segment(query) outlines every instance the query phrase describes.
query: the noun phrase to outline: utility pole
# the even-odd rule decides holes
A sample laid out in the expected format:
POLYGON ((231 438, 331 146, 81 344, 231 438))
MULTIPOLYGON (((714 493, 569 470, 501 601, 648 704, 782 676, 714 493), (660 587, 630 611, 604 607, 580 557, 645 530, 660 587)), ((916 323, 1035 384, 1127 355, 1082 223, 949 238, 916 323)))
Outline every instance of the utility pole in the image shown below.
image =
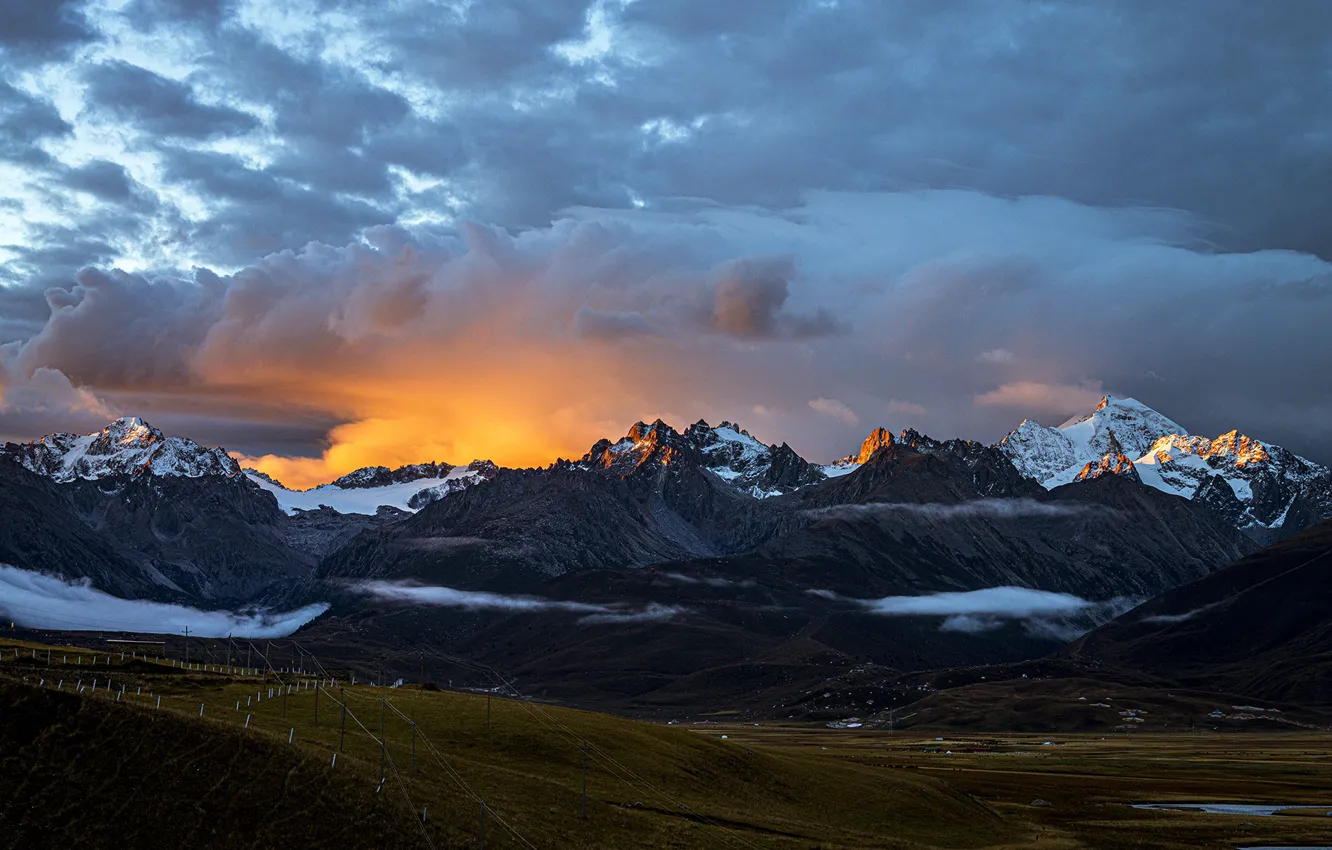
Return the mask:
POLYGON ((252 645, 247 640, 247 649, 246 670, 248 676, 250 668, 251 660, 251 655, 252 645))
POLYGON ((586 820, 587 814, 587 745, 585 740, 582 749, 582 818, 586 820))
POLYGON ((315 690, 314 705, 314 725, 318 727, 318 704, 320 688, 317 683, 315 690))
POLYGON ((487 691, 486 718, 486 728, 489 732, 491 721, 491 696, 492 692, 489 688, 487 691))
POLYGON ((339 686, 341 701, 341 721, 340 736, 339 753, 343 752, 345 740, 345 725, 346 713, 345 692, 343 688, 339 686))
POLYGON ((188 667, 189 661, 189 628, 190 627, 186 626, 184 631, 185 633, 186 664, 188 667))
POLYGON ((386 737, 385 733, 386 719, 386 701, 381 698, 381 783, 386 775, 386 737))

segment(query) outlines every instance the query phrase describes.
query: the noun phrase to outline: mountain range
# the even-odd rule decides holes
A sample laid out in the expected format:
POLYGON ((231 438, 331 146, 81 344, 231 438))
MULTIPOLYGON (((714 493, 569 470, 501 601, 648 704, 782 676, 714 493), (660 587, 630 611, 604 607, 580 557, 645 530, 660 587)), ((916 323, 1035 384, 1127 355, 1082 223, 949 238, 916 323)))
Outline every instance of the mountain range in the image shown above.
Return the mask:
MULTIPOLYGON (((1074 417, 1056 428, 1025 420, 995 445, 1022 476, 1048 489, 1109 474, 1124 476, 1167 493, 1195 500, 1260 542, 1286 536, 1332 515, 1332 471, 1283 448, 1234 431, 1213 438, 1192 434, 1173 420, 1134 399, 1105 396, 1091 413, 1074 417)), ((758 499, 784 495, 854 472, 879 449, 893 443, 953 445, 960 441, 937 442, 910 429, 895 437, 884 427, 871 431, 858 451, 823 466, 804 459, 786 443, 767 445, 727 420, 714 427, 701 420, 679 433, 660 420, 651 424, 638 422, 619 441, 599 440, 574 468, 622 471, 655 456, 662 445, 696 455, 698 465, 745 495, 758 499)), ((128 416, 90 435, 54 434, 32 442, 3 444, 0 455, 59 483, 143 474, 164 478, 234 477, 243 471, 225 449, 204 447, 184 437, 167 437, 138 418, 128 416)), ((319 487, 295 491, 257 470, 243 469, 244 476, 275 496, 280 507, 289 514, 326 507, 343 514, 375 515, 381 506, 407 512, 493 477, 501 470, 490 461, 476 460, 462 467, 432 461, 398 467, 362 467, 319 487)), ((558 461, 549 471, 568 465, 558 461)))
POLYGON ((328 604, 329 611, 303 630, 306 639, 346 654, 400 654, 406 648, 455 653, 505 667, 552 694, 575 699, 610 682, 624 706, 668 705, 682 697, 729 699, 755 681, 813 686, 833 667, 867 663, 898 669, 1018 660, 1042 655, 1143 600, 1206 577, 1265 543, 1332 515, 1327 470, 1280 448, 1235 434, 1207 441, 1133 399, 1106 398, 1089 414, 1052 429, 1026 421, 995 445, 875 428, 856 452, 830 464, 812 463, 785 444, 765 444, 734 423, 696 423, 680 432, 661 421, 636 423, 619 440, 601 439, 582 456, 538 469, 504 469, 486 461, 364 468, 309 491, 293 490, 255 470, 242 470, 226 451, 167 436, 138 419, 122 419, 91 435, 60 434, 0 448, 0 510, 0 565, 82 581, 117 597, 175 602, 208 608, 328 604))

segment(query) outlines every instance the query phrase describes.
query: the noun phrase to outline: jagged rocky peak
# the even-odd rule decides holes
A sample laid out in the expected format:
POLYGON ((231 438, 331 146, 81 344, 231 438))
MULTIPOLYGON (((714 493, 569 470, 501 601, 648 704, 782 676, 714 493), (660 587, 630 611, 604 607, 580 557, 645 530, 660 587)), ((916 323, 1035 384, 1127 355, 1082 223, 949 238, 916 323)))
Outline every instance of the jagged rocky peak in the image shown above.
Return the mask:
POLYGON ((121 417, 108 424, 106 428, 99 432, 98 439, 114 445, 146 445, 161 439, 165 439, 165 435, 142 419, 138 417, 121 417))
POLYGON ((878 427, 869 433, 862 443, 858 453, 847 455, 822 468, 822 472, 828 477, 838 477, 854 471, 869 460, 877 451, 895 445, 895 440, 891 431, 883 427, 878 427))
POLYGON ((626 436, 615 442, 605 439, 598 441, 581 460, 583 464, 625 475, 652 458, 666 462, 676 456, 676 451, 684 445, 680 434, 662 420, 657 418, 653 423, 637 422, 627 432, 626 436))
POLYGON ((1084 481, 1108 475, 1115 475, 1124 476, 1136 481, 1141 480, 1132 460, 1124 452, 1123 448, 1111 429, 1107 445, 1108 451, 1098 462, 1088 462, 1078 474, 1075 480, 1084 481))
POLYGON ((897 441, 902 444, 920 452, 930 452, 942 449, 945 444, 911 428, 903 430, 898 436, 897 441))
MULTIPOLYGON (((424 487, 409 498, 407 504, 410 509, 417 510, 452 493, 456 493, 480 483, 492 480, 499 473, 499 467, 490 460, 474 460, 465 467, 451 467, 448 472, 436 477, 443 479, 440 483, 424 487)), ((425 483, 427 479, 416 479, 425 483)))
POLYGON ((893 445, 895 441, 891 432, 887 428, 879 427, 870 433, 862 443, 857 459, 857 463, 865 463, 879 450, 893 445))
POLYGON ((786 444, 766 445, 735 422, 724 420, 716 427, 701 419, 681 433, 659 419, 650 424, 640 422, 631 427, 625 437, 613 443, 603 438, 581 460, 582 467, 598 469, 619 475, 629 475, 648 464, 696 463, 745 494, 758 498, 780 495, 826 478, 819 468, 802 458, 786 444))
POLYGON ((391 469, 384 466, 363 467, 334 480, 332 485, 346 489, 378 487, 424 479, 437 479, 447 477, 456 467, 446 463, 429 462, 425 463, 410 464, 391 469))
POLYGON ((1049 428, 1029 419, 1025 419, 998 443, 998 447, 1022 474, 1043 484, 1078 462, 1079 453, 1072 440, 1057 429, 1049 428))
POLYGON ((271 476, 253 469, 244 470, 250 481, 274 495, 280 507, 290 515, 297 516, 309 511, 330 510, 341 514, 384 515, 384 508, 406 514, 446 496, 493 479, 500 469, 490 460, 475 460, 464 467, 440 463, 411 464, 392 469, 383 466, 361 468, 332 482, 301 490, 290 489, 271 476))
POLYGON ((924 454, 954 453, 966 457, 973 456, 984 450, 986 446, 979 442, 962 438, 952 438, 940 441, 911 428, 903 430, 898 436, 897 442, 918 452, 924 454))
POLYGON ((626 438, 637 444, 645 443, 656 444, 667 442, 679 436, 678 432, 658 417, 651 425, 641 421, 631 427, 626 438))
POLYGON ((0 456, 7 456, 34 472, 63 483, 79 479, 98 479, 116 475, 146 474, 167 477, 199 477, 207 475, 235 476, 242 472, 235 460, 223 448, 206 448, 184 437, 168 437, 139 417, 123 417, 113 421, 99 431, 84 435, 64 433, 50 435, 29 443, 7 443, 0 447, 0 456))
POLYGON ((771 452, 771 447, 761 442, 737 424, 727 421, 714 428, 704 420, 700 420, 684 431, 683 438, 701 452, 708 461, 709 466, 724 465, 737 471, 767 462, 771 452))
POLYGON ((757 499, 780 495, 827 478, 820 469, 807 461, 786 444, 764 444, 738 424, 724 420, 715 429, 701 420, 686 430, 684 437, 703 458, 707 469, 757 499))

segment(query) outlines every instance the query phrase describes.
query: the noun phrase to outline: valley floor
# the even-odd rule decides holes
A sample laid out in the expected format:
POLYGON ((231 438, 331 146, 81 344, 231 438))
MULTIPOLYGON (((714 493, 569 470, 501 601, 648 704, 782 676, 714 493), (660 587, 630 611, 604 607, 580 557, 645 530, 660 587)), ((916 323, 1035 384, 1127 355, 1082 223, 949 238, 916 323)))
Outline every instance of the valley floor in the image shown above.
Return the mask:
POLYGON ((337 847, 475 847, 483 826, 486 847, 1038 848, 1332 846, 1332 735, 1299 731, 1037 736, 875 731, 767 723, 652 724, 478 693, 320 683, 319 671, 247 673, 224 664, 184 670, 176 663, 96 651, 43 646, 0 641, 0 846, 281 846, 317 831, 337 847), (1131 804, 1175 801, 1313 805, 1269 817, 1136 809, 1131 804), (583 758, 586 762, 586 817, 583 812, 583 758))

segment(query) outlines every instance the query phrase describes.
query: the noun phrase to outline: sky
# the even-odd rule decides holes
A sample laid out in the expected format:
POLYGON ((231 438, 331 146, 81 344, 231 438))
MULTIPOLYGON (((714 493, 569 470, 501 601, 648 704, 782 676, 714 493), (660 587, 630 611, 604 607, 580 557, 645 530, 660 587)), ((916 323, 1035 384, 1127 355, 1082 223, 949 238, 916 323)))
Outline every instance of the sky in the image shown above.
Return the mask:
POLYGON ((312 485, 365 465, 488 458, 507 465, 542 465, 658 416, 677 425, 727 419, 822 462, 851 452, 875 425, 993 441, 1027 417, 1054 425, 1108 393, 1137 397, 1199 434, 1240 431, 1332 463, 1332 156, 1332 7, 1321 0, 1124 2, 808 0, 499 0, 262 3, 257 0, 0 1, 0 439, 30 439, 57 430, 90 431, 123 414, 231 451, 294 487, 312 485))

